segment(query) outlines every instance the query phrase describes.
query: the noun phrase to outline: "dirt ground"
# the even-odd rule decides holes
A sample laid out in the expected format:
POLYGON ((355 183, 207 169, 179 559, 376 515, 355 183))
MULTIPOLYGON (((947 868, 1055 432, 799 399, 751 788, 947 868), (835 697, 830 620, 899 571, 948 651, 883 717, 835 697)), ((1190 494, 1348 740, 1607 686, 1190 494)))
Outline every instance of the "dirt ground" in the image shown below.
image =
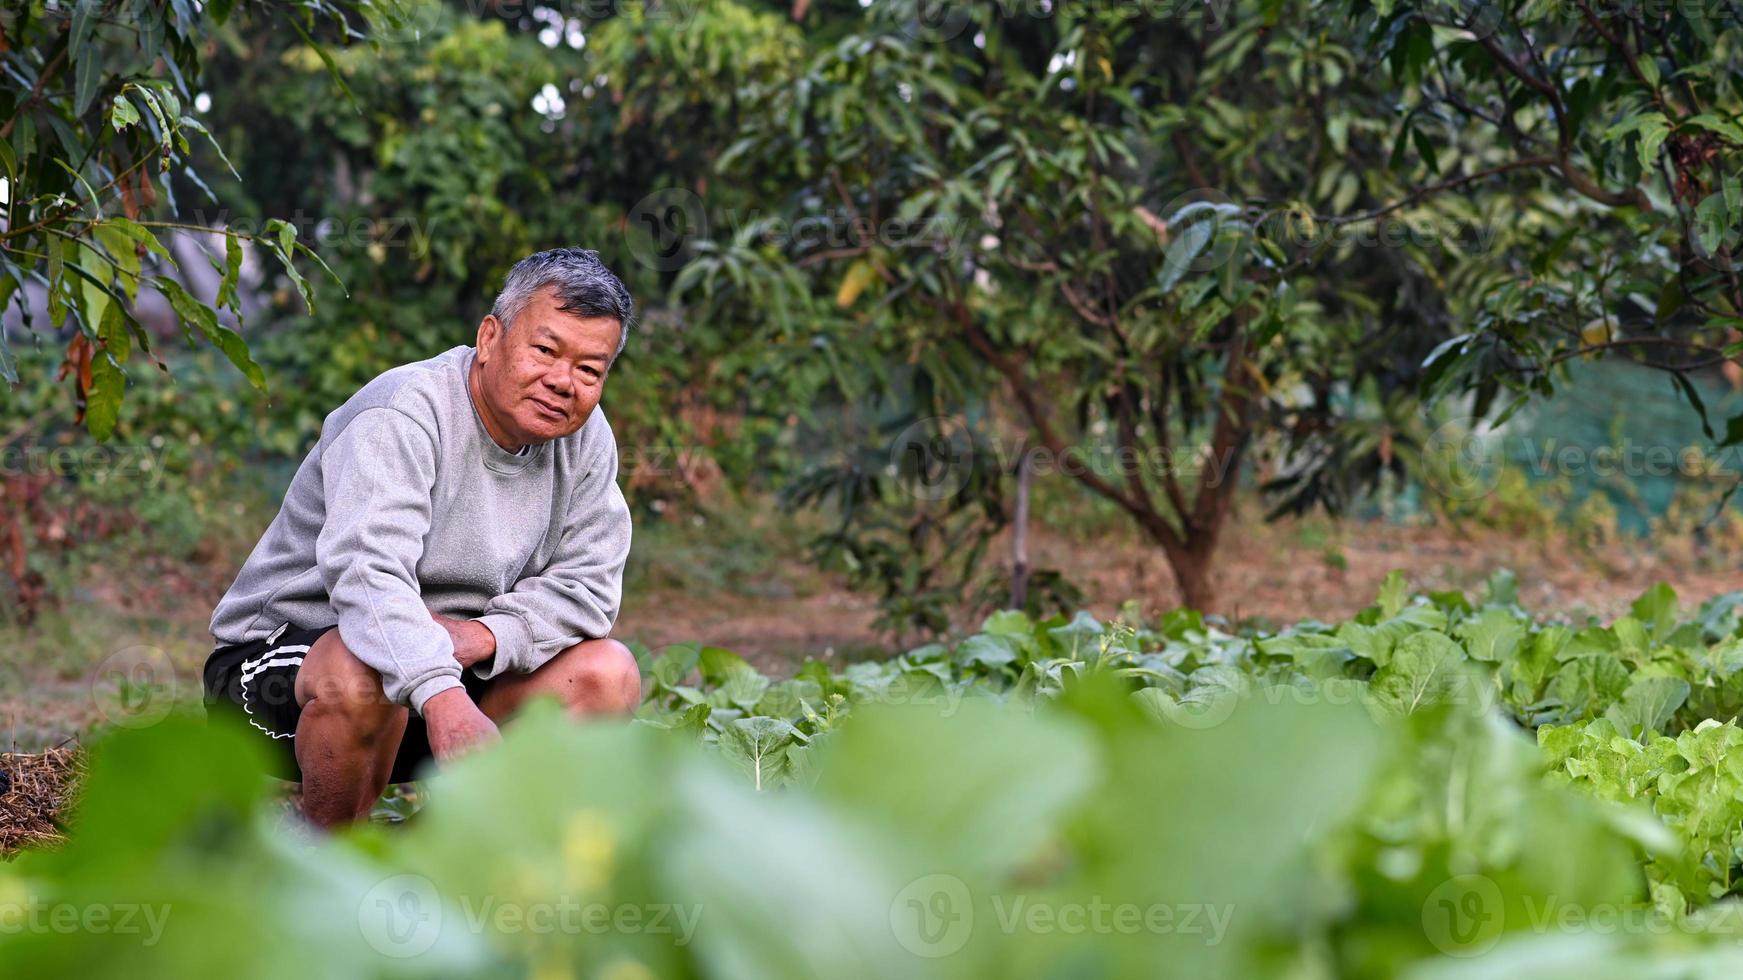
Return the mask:
MULTIPOLYGON (((1743 586, 1743 563, 1674 544, 1652 552, 1637 544, 1600 549, 1603 559, 1551 536, 1478 529, 1331 521, 1319 518, 1265 524, 1255 519, 1236 521, 1226 536, 1220 562, 1220 614, 1281 624, 1306 617, 1336 621, 1370 604, 1387 572, 1402 568, 1415 588, 1476 590, 1498 567, 1514 570, 1526 608, 1544 612, 1613 618, 1654 581, 1668 581, 1687 605, 1743 586)), ((0 750, 38 751, 138 709, 139 693, 124 687, 143 670, 181 702, 199 700, 201 667, 210 647, 208 616, 252 542, 247 540, 198 567, 142 568, 123 578, 93 573, 89 590, 35 624, 0 635, 11 650, 0 662, 0 750)), ((692 640, 737 650, 770 674, 789 672, 808 656, 839 663, 901 649, 899 639, 874 632, 875 601, 806 563, 799 548, 768 544, 752 566, 699 587, 695 577, 629 588, 615 635, 657 648, 692 640)), ((1106 620, 1130 598, 1150 617, 1174 607, 1174 584, 1159 552, 1119 528, 1096 534, 1042 527, 1031 534, 1032 564, 1059 569, 1084 592, 1090 611, 1106 620)), ((650 550, 643 564, 682 566, 739 561, 702 529, 694 540, 650 550)), ((972 629, 977 617, 965 614, 958 628, 972 629)), ((773 533, 766 540, 789 543, 795 536, 773 533)))
MULTIPOLYGON (((1225 538, 1218 571, 1219 613, 1235 621, 1257 619, 1280 624, 1311 617, 1335 622, 1372 603, 1387 574, 1402 569, 1414 588, 1425 591, 1457 589, 1474 595, 1493 572, 1505 568, 1516 573, 1521 604, 1530 610, 1576 616, 1589 613, 1608 620, 1622 614, 1640 593, 1659 580, 1670 584, 1688 607, 1722 592, 1743 589, 1743 561, 1646 550, 1644 543, 1606 550, 1601 558, 1557 540, 1474 527, 1407 526, 1379 523, 1336 523, 1319 518, 1235 524, 1225 538)), ((628 595, 617 632, 655 647, 694 639, 736 650, 766 670, 788 669, 806 657, 848 656, 868 648, 891 648, 892 641, 871 631, 875 601, 833 582, 808 595, 751 598, 742 595, 651 592, 628 595)), ((1176 607, 1175 581, 1159 550, 1125 533, 1086 536, 1040 527, 1031 533, 1031 564, 1058 569, 1085 593, 1087 609, 1101 618, 1113 617, 1126 600, 1137 600, 1147 618, 1176 607)), ((817 576, 808 566, 790 573, 817 576)))
MULTIPOLYGON (((0 662, 0 855, 27 843, 53 843, 63 832, 56 811, 77 763, 79 739, 99 725, 147 723, 171 703, 199 700, 201 667, 210 648, 209 615, 253 541, 217 546, 203 563, 148 563, 124 578, 93 569, 90 582, 73 600, 29 627, 0 632, 9 653, 0 662)), ((1342 619, 1369 605, 1389 571, 1402 569, 1415 589, 1477 591, 1497 568, 1514 571, 1522 604, 1543 613, 1614 618, 1655 581, 1669 582, 1688 609, 1714 595, 1743 588, 1743 565, 1719 546, 1674 538, 1577 548, 1554 528, 1509 532, 1478 527, 1416 526, 1310 518, 1272 523, 1237 519, 1226 534, 1220 558, 1218 612, 1232 620, 1280 624, 1305 618, 1342 619)), ((769 674, 787 673, 809 656, 839 663, 902 649, 898 639, 874 631, 875 600, 850 590, 839 576, 821 574, 803 558, 799 535, 772 512, 758 511, 670 541, 649 536, 638 583, 628 588, 616 635, 657 648, 675 642, 698 641, 739 651, 769 674)), ((1089 611, 1108 620, 1130 599, 1150 618, 1175 606, 1174 581, 1159 551, 1117 528, 1097 533, 1042 525, 1031 533, 1031 563, 1058 570, 1083 591, 1089 611)), ((975 616, 964 613, 957 629, 973 629, 975 616)))

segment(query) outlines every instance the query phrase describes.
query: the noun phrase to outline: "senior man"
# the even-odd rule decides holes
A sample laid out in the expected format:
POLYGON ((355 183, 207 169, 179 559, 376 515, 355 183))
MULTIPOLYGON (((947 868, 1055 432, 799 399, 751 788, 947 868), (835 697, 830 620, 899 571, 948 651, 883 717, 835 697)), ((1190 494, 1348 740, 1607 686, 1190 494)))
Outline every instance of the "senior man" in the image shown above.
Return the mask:
POLYGON ((203 672, 209 711, 232 709, 275 747, 282 774, 301 783, 304 816, 325 828, 364 817, 387 784, 408 780, 428 757, 442 762, 497 736, 497 726, 532 695, 555 695, 576 715, 627 714, 640 702, 640 676, 632 654, 608 635, 617 615, 632 525, 617 479, 617 449, 599 402, 610 367, 623 348, 634 306, 628 292, 592 251, 566 247, 533 255, 517 263, 477 332, 476 343, 385 371, 326 417, 320 438, 295 473, 279 511, 215 610, 210 627, 217 645, 203 672))

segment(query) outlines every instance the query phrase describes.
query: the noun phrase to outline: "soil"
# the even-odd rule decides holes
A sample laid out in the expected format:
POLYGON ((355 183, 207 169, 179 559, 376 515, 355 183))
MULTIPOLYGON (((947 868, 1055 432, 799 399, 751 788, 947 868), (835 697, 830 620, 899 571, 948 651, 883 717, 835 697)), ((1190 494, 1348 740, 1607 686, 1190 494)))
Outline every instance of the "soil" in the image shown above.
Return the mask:
MULTIPOLYGON (((1219 612, 1230 619, 1279 624, 1307 618, 1335 621, 1370 605, 1387 573, 1402 568, 1414 589, 1458 589, 1474 595, 1495 569, 1512 569, 1525 607, 1546 614, 1615 618, 1650 584, 1668 581, 1688 609, 1707 597, 1743 588, 1743 567, 1723 556, 1613 544, 1596 555, 1557 538, 1484 529, 1315 520, 1270 523, 1236 519, 1225 538, 1219 564, 1219 612)), ((200 698, 200 668, 210 647, 208 616, 252 542, 243 542, 241 554, 217 556, 209 566, 158 569, 125 578, 94 575, 89 594, 58 612, 59 625, 26 628, 21 635, 24 655, 0 661, 0 744, 34 752, 84 735, 102 721, 115 695, 100 679, 106 656, 143 646, 160 649, 174 669, 175 695, 187 702, 200 698)), ((849 590, 841 576, 821 574, 796 552, 769 556, 757 576, 728 577, 716 588, 666 586, 630 590, 614 635, 654 648, 689 640, 733 649, 770 674, 789 673, 808 657, 840 664, 903 649, 921 640, 874 631, 875 598, 849 590)), ((1030 536, 1032 566, 1058 569, 1084 593, 1088 610, 1103 620, 1114 618, 1129 599, 1149 618, 1176 606, 1174 583, 1160 552, 1121 530, 1091 533, 1036 526, 1030 536)), ((964 611, 955 627, 971 631, 985 611, 964 611)))
MULTIPOLYGON (((1413 588, 1424 591, 1459 590, 1474 596, 1493 572, 1506 568, 1516 574, 1520 602, 1529 610, 1577 617, 1591 614, 1607 621, 1625 613, 1636 596, 1658 581, 1670 583, 1688 608, 1714 595, 1743 588, 1743 564, 1709 556, 1648 550, 1643 542, 1607 548, 1600 556, 1557 539, 1485 528, 1332 522, 1311 519, 1233 524, 1225 538, 1216 575, 1220 600, 1215 611, 1234 621, 1257 620, 1277 625, 1308 618, 1332 621, 1347 618, 1372 603, 1388 573, 1402 569, 1413 588)), ((665 644, 695 640, 736 650, 766 671, 790 670, 807 657, 851 659, 868 650, 900 649, 900 643, 871 629, 877 611, 874 599, 826 580, 817 592, 784 598, 666 592, 628 595, 617 633, 657 649, 665 644)), ((1036 526, 1030 534, 1031 565, 1059 570, 1083 591, 1089 612, 1105 620, 1117 615, 1123 602, 1136 599, 1144 617, 1156 616, 1177 606, 1174 578, 1159 550, 1125 534, 1085 535, 1036 526)), ((786 573, 818 578, 810 566, 797 565, 786 573)), ((972 630, 977 620, 965 616, 956 627, 972 630)))
MULTIPOLYGON (((1674 586, 1686 609, 1721 592, 1743 589, 1743 568, 1724 554, 1704 553, 1680 539, 1649 550, 1644 542, 1593 549, 1575 547, 1553 530, 1523 533, 1472 527, 1416 526, 1311 519, 1273 523, 1234 521, 1219 557, 1217 612, 1232 620, 1279 624, 1306 618, 1336 621, 1370 605, 1387 573, 1402 568, 1414 589, 1477 592, 1496 569, 1512 569, 1525 608, 1575 617, 1590 613, 1606 621, 1624 613, 1636 595, 1660 580, 1674 586)), ((215 558, 209 565, 165 568, 128 580, 96 576, 82 608, 63 609, 56 629, 95 651, 82 659, 65 654, 67 640, 24 632, 36 659, 19 658, 0 677, 0 735, 13 750, 0 757, 0 853, 62 840, 59 809, 80 762, 77 751, 63 746, 102 723, 113 696, 100 679, 104 650, 160 648, 173 668, 173 686, 181 700, 198 699, 200 669, 211 640, 206 632, 210 609, 228 585, 242 554, 215 558)), ((838 663, 903 649, 901 640, 874 631, 875 599, 849 590, 840 576, 822 575, 797 553, 768 555, 758 576, 725 576, 719 589, 667 586, 630 591, 615 634, 657 649, 672 642, 697 641, 736 650, 769 674, 788 673, 809 656, 838 663)), ((1174 581, 1158 551, 1127 534, 1085 532, 1036 526, 1030 536, 1032 566, 1059 570, 1086 595, 1085 607, 1103 620, 1114 618, 1129 599, 1149 618, 1175 607, 1174 581)), ((971 631, 979 616, 965 611, 955 627, 971 631)))

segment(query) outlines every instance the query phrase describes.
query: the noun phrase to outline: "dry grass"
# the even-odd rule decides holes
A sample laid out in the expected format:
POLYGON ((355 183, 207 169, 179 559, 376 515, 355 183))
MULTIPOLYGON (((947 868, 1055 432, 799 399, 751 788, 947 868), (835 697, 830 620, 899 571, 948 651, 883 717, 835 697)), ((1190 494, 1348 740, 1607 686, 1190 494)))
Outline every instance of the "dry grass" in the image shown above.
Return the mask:
POLYGON ((55 846, 66 840, 63 814, 74 786, 83 773, 83 753, 73 746, 65 745, 38 753, 0 752, 0 855, 10 855, 25 847, 55 846))

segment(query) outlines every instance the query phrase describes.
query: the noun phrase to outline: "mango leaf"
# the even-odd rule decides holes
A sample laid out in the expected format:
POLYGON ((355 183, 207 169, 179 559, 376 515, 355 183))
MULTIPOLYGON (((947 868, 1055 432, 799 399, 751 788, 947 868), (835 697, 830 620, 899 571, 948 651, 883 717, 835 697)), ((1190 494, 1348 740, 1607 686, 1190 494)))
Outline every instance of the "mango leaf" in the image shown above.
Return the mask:
POLYGON ((154 278, 153 283, 168 300, 182 321, 184 333, 192 347, 192 327, 197 327, 245 376, 253 387, 262 392, 266 391, 264 373, 251 357, 246 344, 238 334, 219 323, 213 310, 195 299, 175 280, 161 276, 154 278))
POLYGON ((140 123, 141 118, 137 110, 124 93, 116 95, 111 103, 110 120, 111 127, 117 132, 123 131, 126 127, 140 123))
POLYGON ((99 348, 92 355, 92 388, 86 398, 86 424, 93 437, 100 441, 106 441, 112 434, 117 421, 125 387, 125 376, 107 351, 99 348))
POLYGON ((1210 240, 1216 224, 1215 219, 1203 219, 1191 225, 1172 239, 1165 254, 1162 268, 1158 275, 1158 289, 1165 293, 1173 289, 1210 240))

